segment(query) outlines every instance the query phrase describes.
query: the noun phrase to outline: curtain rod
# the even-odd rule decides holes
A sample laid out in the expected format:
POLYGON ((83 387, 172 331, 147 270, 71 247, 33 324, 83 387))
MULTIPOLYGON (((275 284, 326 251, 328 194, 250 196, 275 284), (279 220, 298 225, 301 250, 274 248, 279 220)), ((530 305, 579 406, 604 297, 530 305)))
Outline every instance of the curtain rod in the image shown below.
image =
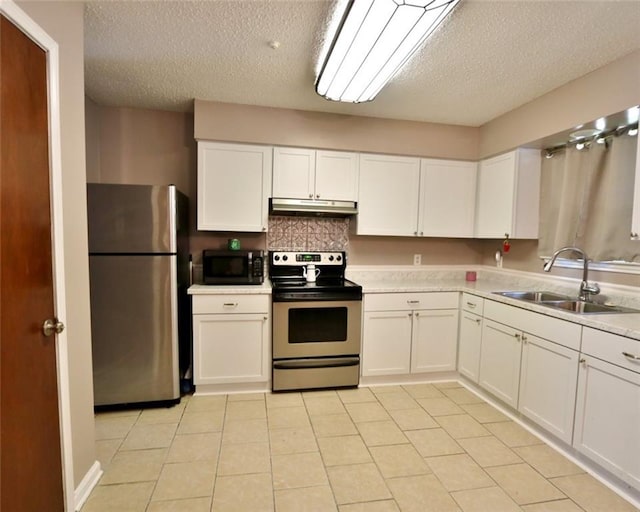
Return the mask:
POLYGON ((575 145, 578 150, 587 149, 595 141, 598 143, 604 143, 608 149, 608 139, 626 134, 633 130, 638 130, 638 122, 634 122, 634 123, 617 127, 607 131, 600 132, 588 137, 581 137, 567 141, 566 143, 557 145, 549 148, 545 148, 545 157, 550 158, 557 152, 575 145), (576 146, 582 145, 582 147, 578 147, 576 146))

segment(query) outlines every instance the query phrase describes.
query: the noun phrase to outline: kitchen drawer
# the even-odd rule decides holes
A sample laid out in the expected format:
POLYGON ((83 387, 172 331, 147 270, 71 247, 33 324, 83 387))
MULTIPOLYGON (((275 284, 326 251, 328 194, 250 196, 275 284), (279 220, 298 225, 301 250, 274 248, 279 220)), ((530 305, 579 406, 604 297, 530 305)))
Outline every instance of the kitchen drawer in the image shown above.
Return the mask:
POLYGON ((201 295, 193 296, 193 314, 213 314, 250 313, 269 313, 270 295, 222 295, 201 295))
POLYGON ((467 293, 462 293, 462 300, 461 304, 463 310, 472 313, 482 316, 483 314, 484 303, 484 299, 467 293))
POLYGON ((390 311, 405 310, 428 309, 457 309, 459 306, 458 302, 459 294, 456 292, 420 292, 416 293, 394 293, 366 294, 364 301, 364 311, 390 311))
POLYGON ((583 329, 582 344, 582 352, 589 355, 628 369, 632 371, 640 373, 640 359, 634 359, 634 357, 640 358, 640 341, 610 333, 586 327, 583 329))
POLYGON ((571 349, 579 351, 582 330, 582 326, 563 320, 490 300, 486 300, 484 304, 484 317, 506 325, 511 326, 544 339, 549 340, 571 349))

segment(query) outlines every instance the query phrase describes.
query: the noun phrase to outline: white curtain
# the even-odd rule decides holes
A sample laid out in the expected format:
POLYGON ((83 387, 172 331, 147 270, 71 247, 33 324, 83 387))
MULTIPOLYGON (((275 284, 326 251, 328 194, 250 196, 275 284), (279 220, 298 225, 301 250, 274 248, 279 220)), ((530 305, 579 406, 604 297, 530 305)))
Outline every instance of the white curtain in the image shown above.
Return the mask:
POLYGON ((539 255, 548 257, 556 250, 564 246, 576 246, 584 249, 589 258, 595 261, 621 260, 631 262, 640 262, 640 241, 630 241, 637 138, 626 135, 607 138, 607 144, 592 143, 589 148, 579 151, 572 146, 557 152, 549 159, 543 158, 541 181, 541 190, 539 244, 539 255))

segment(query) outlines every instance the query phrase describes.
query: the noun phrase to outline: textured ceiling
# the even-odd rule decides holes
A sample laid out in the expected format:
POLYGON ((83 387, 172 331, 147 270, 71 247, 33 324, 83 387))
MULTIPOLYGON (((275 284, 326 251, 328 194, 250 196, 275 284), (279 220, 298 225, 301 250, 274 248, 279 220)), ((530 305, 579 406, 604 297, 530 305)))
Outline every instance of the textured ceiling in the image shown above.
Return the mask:
POLYGON ((477 126, 631 52, 640 48, 640 1, 610 1, 462 0, 453 14, 373 102, 355 105, 330 102, 317 96, 314 89, 317 68, 334 7, 345 2, 324 0, 214 0, 210 1, 89 1, 85 9, 85 69, 87 94, 99 104, 183 111, 191 110, 193 98, 216 101, 380 117, 477 126), (269 41, 280 41, 279 49, 271 49, 269 41))

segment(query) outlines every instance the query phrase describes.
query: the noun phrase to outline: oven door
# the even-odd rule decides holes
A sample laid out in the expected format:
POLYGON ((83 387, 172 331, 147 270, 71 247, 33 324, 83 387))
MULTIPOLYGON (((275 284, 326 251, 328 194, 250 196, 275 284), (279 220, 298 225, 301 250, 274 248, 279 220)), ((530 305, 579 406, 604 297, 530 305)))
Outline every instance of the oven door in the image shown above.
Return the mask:
POLYGON ((343 301, 273 302, 273 359, 359 355, 361 339, 362 302, 358 300, 347 300, 343 301))

